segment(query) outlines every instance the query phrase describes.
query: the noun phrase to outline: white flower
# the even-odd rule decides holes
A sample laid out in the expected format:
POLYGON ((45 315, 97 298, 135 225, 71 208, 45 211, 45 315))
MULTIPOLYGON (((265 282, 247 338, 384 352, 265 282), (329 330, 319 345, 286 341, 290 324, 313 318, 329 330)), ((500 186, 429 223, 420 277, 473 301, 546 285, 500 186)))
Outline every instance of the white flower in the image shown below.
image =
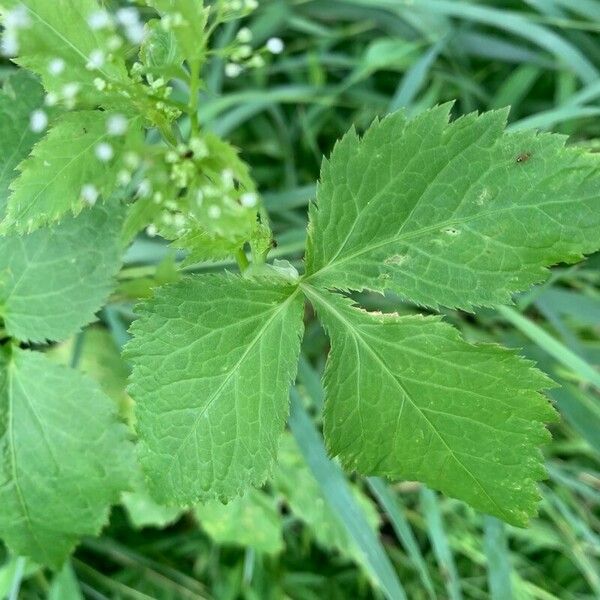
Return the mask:
POLYGON ((137 22, 137 24, 126 27, 125 34, 130 43, 135 44, 140 44, 144 41, 145 35, 145 30, 143 24, 137 22))
POLYGON ((251 11, 256 10, 254 9, 258 8, 258 4, 257 0, 245 0, 244 5, 246 10, 251 11))
POLYGON ((104 52, 100 49, 95 49, 90 53, 86 67, 88 70, 92 70, 99 69, 104 65, 105 61, 105 56, 104 52))
POLYGON ((236 36, 237 40, 242 43, 245 44, 251 41, 253 36, 253 35, 250 29, 246 27, 242 27, 238 32, 236 36))
POLYGON ((48 67, 48 73, 54 76, 60 75, 64 71, 65 67, 65 61, 61 58, 54 58, 49 61, 48 67))
POLYGON ((12 57, 17 55, 19 51, 19 44, 17 34, 13 31, 5 30, 2 38, 1 47, 1 51, 2 55, 8 57, 12 57))
POLYGON ((221 209, 219 206, 215 205, 211 205, 208 209, 208 216, 211 218, 216 219, 220 217, 221 215, 221 209))
POLYGON ((285 47, 283 42, 281 38, 276 37, 272 37, 267 40, 266 44, 266 48, 270 53, 274 54, 278 54, 282 53, 285 47))
POLYGON ((146 228, 146 232, 149 237, 154 237, 157 235, 158 231, 157 227, 155 224, 151 224, 146 228))
POLYGON ((257 194, 250 192, 243 194, 240 198, 240 202, 242 206, 247 207, 254 207, 257 203, 258 199, 257 194))
POLYGON ((93 82, 95 86, 98 91, 102 91, 107 88, 107 83, 104 79, 100 78, 95 78, 93 82))
POLYGON ((33 111, 30 116, 30 128, 33 132, 38 133, 43 132, 46 128, 48 124, 48 116, 43 110, 39 109, 33 111))
POLYGON ((99 193, 98 189, 92 184, 85 184, 81 190, 81 197, 83 201, 90 205, 94 205, 98 199, 99 193))
POLYGON ((78 83, 74 82, 66 84, 62 87, 62 93, 64 98, 69 99, 74 99, 79 91, 80 87, 78 83))
POLYGON ((98 10, 91 13, 88 17, 87 22, 92 30, 98 30, 110 27, 111 23, 111 17, 106 11, 98 10))
POLYGON ((234 78, 238 77, 241 73, 243 69, 241 66, 235 63, 227 63, 225 66, 225 75, 230 78, 234 78))
POLYGON ((139 12, 134 8, 132 7, 120 8, 116 13, 116 17, 118 22, 125 27, 129 27, 135 25, 139 23, 139 12))
POLYGON ((27 9, 24 5, 20 5, 5 13, 3 24, 6 30, 14 30, 28 27, 31 22, 27 9))
POLYGON ((138 185, 137 193, 140 198, 144 198, 149 197, 152 192, 152 188, 151 183, 148 179, 144 179, 144 180, 140 182, 139 187, 138 185))
POLYGON ((125 134, 128 127, 128 123, 127 119, 124 115, 120 114, 114 114, 109 117, 107 121, 107 131, 109 135, 114 136, 121 136, 125 134))
POLYGON ((111 160, 114 156, 114 152, 113 148, 110 144, 105 142, 100 142, 102 143, 97 144, 95 148, 95 154, 98 159, 102 162, 107 162, 111 160))

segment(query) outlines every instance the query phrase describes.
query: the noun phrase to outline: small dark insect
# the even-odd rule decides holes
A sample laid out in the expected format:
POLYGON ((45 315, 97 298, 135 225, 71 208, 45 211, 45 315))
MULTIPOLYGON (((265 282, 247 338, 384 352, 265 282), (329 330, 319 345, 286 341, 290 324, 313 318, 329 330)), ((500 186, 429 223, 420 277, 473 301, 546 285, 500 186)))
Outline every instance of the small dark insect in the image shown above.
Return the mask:
POLYGON ((518 163, 522 163, 526 162, 530 159, 531 155, 531 153, 527 152, 523 153, 522 153, 517 156, 516 161, 518 163))
POLYGON ((194 154, 192 150, 188 150, 182 154, 182 158, 187 158, 185 159, 191 158, 195 155, 194 154))
POLYGON ((84 134, 87 134, 88 132, 87 128, 84 127, 83 130, 84 134))
POLYGON ((271 246, 273 249, 278 247, 278 242, 274 239, 272 239, 271 242, 271 246))

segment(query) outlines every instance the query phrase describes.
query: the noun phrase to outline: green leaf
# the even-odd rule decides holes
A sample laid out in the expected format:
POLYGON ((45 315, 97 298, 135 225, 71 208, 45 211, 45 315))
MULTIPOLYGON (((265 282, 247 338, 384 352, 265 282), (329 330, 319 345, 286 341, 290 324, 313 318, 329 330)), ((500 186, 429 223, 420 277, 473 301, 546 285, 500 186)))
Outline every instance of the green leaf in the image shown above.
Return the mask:
POLYGON ((19 71, 7 79, 0 93, 0 221, 3 217, 9 191, 9 185, 16 174, 14 170, 21 161, 28 155, 33 144, 39 140, 42 134, 31 129, 30 122, 32 112, 43 105, 43 89, 37 79, 25 71, 19 71))
POLYGON ((120 208, 111 203, 105 207, 97 206, 75 218, 71 216, 52 228, 39 230, 28 235, 0 237, 0 316, 8 333, 19 340, 39 342, 64 339, 92 320, 109 293, 121 261, 120 230, 122 220, 120 208))
POLYGON ((163 506, 154 501, 148 492, 144 480, 143 475, 140 473, 133 478, 134 482, 134 490, 123 493, 121 502, 127 513, 129 520, 134 528, 139 529, 146 527, 152 527, 163 528, 173 523, 179 519, 184 512, 181 508, 170 506, 163 506))
POLYGON ((506 111, 467 115, 448 124, 449 104, 425 112, 410 121, 400 112, 374 123, 361 139, 351 130, 336 146, 329 160, 323 163, 316 204, 312 204, 306 270, 313 285, 343 289, 391 290, 418 304, 470 309, 474 306, 509 302, 511 294, 546 278, 548 266, 560 261, 573 262, 598 248, 600 237, 600 213, 598 206, 600 176, 598 157, 574 148, 564 149, 564 136, 528 132, 504 134, 506 111))
POLYGON ((209 13, 209 7, 204 7, 204 3, 197 0, 145 0, 148 5, 157 9, 160 13, 168 16, 170 22, 168 26, 173 33, 185 56, 189 60, 197 60, 202 58, 205 52, 205 29, 209 13))
POLYGON ((131 393, 136 403, 137 428, 141 442, 141 461, 149 482, 150 493, 160 502, 182 505, 213 498, 227 499, 237 495, 249 485, 262 483, 269 472, 288 411, 288 389, 296 371, 302 327, 303 303, 296 287, 274 280, 250 280, 226 274, 193 277, 158 290, 155 297, 140 307, 140 317, 132 326, 133 340, 126 349, 133 362, 131 393))
POLYGON ((137 200, 130 208, 124 228, 124 238, 129 241, 142 228, 150 224, 150 235, 158 234, 171 241, 173 245, 189 252, 184 264, 210 260, 218 260, 232 257, 248 241, 256 235, 257 226, 257 212, 259 199, 247 165, 240 158, 236 149, 210 132, 206 132, 175 153, 172 149, 160 148, 152 154, 145 152, 146 177, 145 182, 150 192, 137 200))
POLYGON ((277 507, 276 500, 262 491, 250 488, 244 496, 233 499, 227 505, 214 500, 195 508, 195 514, 202 527, 217 544, 228 544, 245 547, 250 547, 259 552, 270 554, 281 552, 284 548, 282 534, 282 518, 277 507))
POLYGON ((129 422, 133 411, 131 399, 126 391, 129 370, 111 334, 105 329, 98 326, 91 326, 77 336, 73 337, 61 344, 54 345, 46 352, 46 356, 60 364, 70 365, 79 343, 79 355, 77 363, 77 369, 89 376, 97 382, 106 395, 114 401, 122 418, 129 422))
POLYGON ((0 6, 5 9, 4 13, 24 7, 28 24, 17 31, 18 55, 16 62, 40 75, 47 91, 54 95, 56 101, 64 100, 68 105, 76 95, 78 105, 95 107, 111 97, 112 104, 123 105, 125 100, 119 93, 121 86, 128 86, 132 83, 128 76, 123 57, 113 48, 109 50, 109 40, 115 34, 114 26, 93 29, 89 23, 90 16, 98 13, 100 8, 96 0, 7 0, 0 0, 0 6), (108 59, 98 68, 89 68, 90 59, 97 50, 101 50, 108 59), (101 92, 93 82, 99 78, 111 87, 101 92), (53 68, 58 63, 62 68, 53 68))
POLYGON ((39 353, 23 350, 13 346, 5 346, 0 353, 0 406, 3 417, 0 423, 0 506, 0 535, 14 552, 57 569, 82 536, 97 534, 108 518, 109 505, 117 500, 121 490, 125 488, 132 465, 133 447, 129 442, 126 428, 117 421, 113 404, 92 382, 75 371, 54 364, 39 353))
POLYGON ((140 59, 144 65, 153 74, 164 75, 167 77, 181 75, 184 59, 173 31, 165 29, 162 25, 161 21, 154 19, 146 23, 146 35, 140 49, 140 59))
POLYGON ((538 446, 551 438, 543 423, 555 419, 556 412, 538 390, 552 385, 547 377, 510 351, 494 345, 472 345, 465 342, 454 328, 442 322, 439 317, 407 316, 364 312, 339 295, 303 286, 330 336, 332 347, 325 375, 327 397, 324 421, 325 436, 332 455, 339 455, 346 468, 396 479, 418 480, 449 495, 463 500, 480 510, 517 525, 524 525, 535 512, 538 499, 536 481, 546 476, 538 446))
POLYGON ((110 136, 108 125, 115 113, 96 111, 81 111, 64 114, 50 130, 46 137, 34 146, 31 156, 19 165, 20 176, 11 183, 12 194, 9 199, 6 218, 3 224, 4 230, 13 230, 21 233, 31 231, 42 225, 54 222, 68 213, 77 214, 85 207, 95 203, 100 195, 106 197, 115 189, 118 171, 123 168, 122 155, 139 133, 139 120, 129 121, 130 136, 110 136), (97 156, 100 150, 112 153, 110 159, 102 160, 97 156))

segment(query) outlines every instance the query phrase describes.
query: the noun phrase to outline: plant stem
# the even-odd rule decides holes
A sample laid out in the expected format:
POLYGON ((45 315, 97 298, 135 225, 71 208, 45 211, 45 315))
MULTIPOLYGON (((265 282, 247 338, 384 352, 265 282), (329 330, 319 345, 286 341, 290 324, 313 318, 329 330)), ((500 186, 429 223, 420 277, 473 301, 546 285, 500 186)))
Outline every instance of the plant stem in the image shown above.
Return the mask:
POLYGON ((193 60, 190 65, 190 94, 188 112, 190 117, 191 131, 191 137, 198 135, 199 131, 198 111, 199 99, 200 72, 201 66, 201 62, 198 60, 193 60))
POLYGON ((246 254, 242 248, 239 248, 236 254, 236 260, 240 269, 240 270, 243 274, 249 266, 249 262, 247 257, 246 254))

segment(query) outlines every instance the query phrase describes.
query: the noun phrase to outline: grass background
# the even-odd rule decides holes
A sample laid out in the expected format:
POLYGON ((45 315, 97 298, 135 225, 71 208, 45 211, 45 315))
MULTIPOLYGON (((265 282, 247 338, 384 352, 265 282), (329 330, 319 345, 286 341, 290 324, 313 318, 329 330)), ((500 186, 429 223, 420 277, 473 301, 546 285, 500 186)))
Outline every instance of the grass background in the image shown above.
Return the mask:
MULTIPOLYGON (((600 257, 593 256, 577 266, 556 266, 549 282, 516 299, 515 307, 467 314, 449 310, 445 315, 471 340, 495 341, 520 348, 563 386, 551 392, 564 421, 551 429, 555 438, 545 449, 550 479, 543 484, 540 514, 526 531, 510 527, 412 483, 389 484, 345 475, 325 456, 318 426, 322 394, 318 378, 327 353, 327 340, 316 323, 308 322, 297 388, 293 391, 290 427, 315 494, 314 504, 329 509, 324 521, 301 518, 280 486, 273 482, 265 489, 277 505, 276 529, 284 536, 284 552, 265 554, 252 539, 266 532, 263 521, 227 521, 250 538, 251 544, 219 543, 192 514, 169 515, 153 506, 117 507, 101 539, 86 540, 64 571, 57 575, 7 555, 0 570, 0 594, 10 598, 245 599, 430 598, 570 600, 600 598, 600 374, 600 257), (347 546, 344 552, 320 538, 332 526, 347 546), (356 500, 349 484, 361 489, 369 508, 356 500), (379 512, 378 525, 369 515, 374 508, 379 512)), ((352 123, 361 131, 376 117, 404 106, 411 115, 438 103, 454 100, 454 115, 512 105, 509 120, 511 129, 534 127, 563 133, 594 151, 600 144, 600 2, 596 0, 465 1, 461 0, 266 0, 248 22, 257 47, 274 35, 285 40, 285 53, 267 58, 267 66, 228 80, 218 58, 207 66, 201 104, 201 125, 233 141, 251 167, 273 220, 278 246, 273 255, 301 264, 308 201, 312 198, 321 160, 352 123)), ((102 324, 55 351, 57 359, 79 364, 101 380, 128 410, 123 386, 127 371, 115 348, 124 342, 134 300, 156 283, 177 278, 173 258, 160 242, 142 237, 129 249, 117 293, 102 315, 102 324)), ((226 46, 241 25, 235 21, 219 30, 215 43, 226 46)), ((387 308, 409 313, 415 309, 390 296, 384 300, 387 308)), ((227 265, 199 264, 187 269, 199 273, 227 265)))

